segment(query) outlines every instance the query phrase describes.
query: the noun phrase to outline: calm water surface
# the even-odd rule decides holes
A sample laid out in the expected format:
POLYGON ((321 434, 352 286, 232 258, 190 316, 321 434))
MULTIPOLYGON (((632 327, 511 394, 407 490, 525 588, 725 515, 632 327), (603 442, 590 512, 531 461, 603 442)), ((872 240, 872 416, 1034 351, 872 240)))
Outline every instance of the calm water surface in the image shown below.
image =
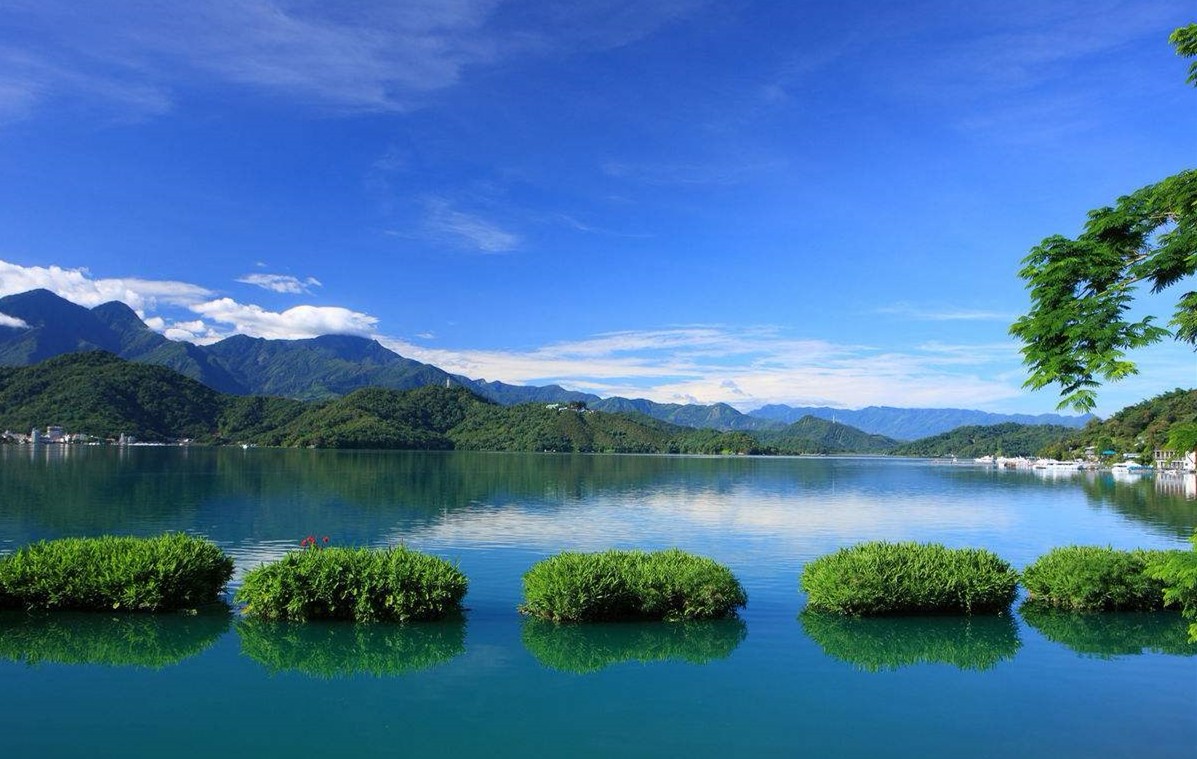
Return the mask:
POLYGON ((173 529, 208 536, 237 559, 237 574, 296 548, 303 535, 327 536, 338 545, 408 544, 458 562, 472 582, 462 618, 425 626, 268 625, 220 612, 190 617, 0 616, 0 727, 8 756, 156 755, 437 754, 448 756, 720 755, 777 756, 1187 757, 1197 750, 1197 654, 1178 615, 1023 615, 978 619, 847 620, 805 615, 796 579, 805 561, 868 538, 989 547, 1020 568, 1053 547, 1073 543, 1182 549, 1197 524, 1197 504, 1179 483, 1119 482, 1106 475, 1045 479, 1029 473, 884 459, 713 458, 187 449, 76 449, 0 447, 0 552, 42 538, 110 533, 150 535, 173 529), (750 595, 741 619, 713 624, 556 627, 519 617, 520 575, 535 561, 563 549, 594 550, 610 547, 679 547, 713 557, 733 568, 750 595))

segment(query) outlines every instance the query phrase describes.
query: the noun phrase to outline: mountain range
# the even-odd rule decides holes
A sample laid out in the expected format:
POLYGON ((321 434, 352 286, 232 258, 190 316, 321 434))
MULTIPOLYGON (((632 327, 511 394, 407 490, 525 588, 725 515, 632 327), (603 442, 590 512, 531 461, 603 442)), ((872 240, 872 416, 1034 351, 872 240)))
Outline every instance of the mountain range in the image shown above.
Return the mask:
POLYGON ((642 415, 681 426, 729 431, 781 432, 808 415, 897 440, 910 440, 951 430, 958 426, 1012 422, 1082 427, 1089 417, 1007 415, 960 409, 910 409, 871 407, 857 411, 819 407, 766 406, 745 414, 726 404, 665 404, 643 399, 610 398, 549 386, 523 386, 462 376, 401 356, 372 339, 346 335, 330 335, 298 340, 278 340, 236 335, 205 346, 170 340, 145 324, 132 309, 117 300, 87 309, 44 289, 0 297, 0 313, 12 318, 10 324, 0 323, 0 366, 26 366, 67 353, 102 350, 130 361, 167 367, 222 393, 313 400, 338 398, 364 386, 403 390, 432 385, 457 385, 498 404, 581 402, 600 412, 642 415))
POLYGON ((748 413, 754 417, 786 424, 791 424, 807 416, 836 421, 875 434, 883 435, 898 440, 915 440, 943 433, 964 426, 987 426, 1014 423, 1025 425, 1048 425, 1078 428, 1085 426, 1094 416, 1090 414, 1078 416, 1053 414, 1030 415, 993 413, 976 410, 949 408, 903 408, 876 406, 855 410, 826 407, 794 407, 779 404, 764 406, 748 413))

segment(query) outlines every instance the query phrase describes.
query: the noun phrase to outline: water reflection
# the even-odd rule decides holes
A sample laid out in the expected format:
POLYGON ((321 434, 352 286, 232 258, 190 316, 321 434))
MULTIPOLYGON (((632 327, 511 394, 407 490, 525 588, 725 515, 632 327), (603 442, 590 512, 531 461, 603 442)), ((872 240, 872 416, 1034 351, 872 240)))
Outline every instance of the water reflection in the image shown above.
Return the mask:
POLYGON ((207 649, 230 628, 231 614, 227 607, 218 605, 194 615, 174 614, 109 614, 61 612, 34 614, 14 611, 0 612, 0 658, 32 665, 47 663, 142 667, 157 669, 174 665, 207 649))
POLYGON ((1186 481, 1191 478, 1184 476, 1168 476, 1117 478, 1108 473, 1097 473, 1079 481, 1081 487, 1092 503, 1110 507, 1116 511, 1137 521, 1161 526, 1171 530, 1179 537, 1188 537, 1193 531, 1197 506, 1188 497, 1186 481))
POLYGON ((869 672, 879 672, 927 663, 948 664, 962 670, 987 670, 1006 660, 1013 659, 1021 646, 1016 623, 1009 615, 859 618, 808 611, 801 612, 799 619, 804 630, 829 656, 869 672))
POLYGON ((1020 613, 1027 624, 1051 641, 1061 644, 1077 653, 1098 658, 1110 658, 1151 652, 1185 656, 1197 656, 1197 644, 1188 640, 1188 622, 1177 612, 1111 612, 1086 614, 1066 612, 1028 603, 1020 607, 1020 613))
POLYGON ((366 675, 385 677, 402 675, 430 668, 450 661, 465 652, 466 624, 463 616, 448 620, 406 625, 384 623, 360 624, 345 622, 315 622, 293 623, 243 619, 236 624, 242 653, 265 667, 270 673, 295 672, 326 679, 366 675))
POLYGON ((747 625, 740 619, 685 622, 644 622, 628 623, 560 624, 537 619, 528 619, 523 622, 522 639, 525 647, 543 666, 563 672, 582 674, 596 672, 612 665, 627 662, 643 663, 669 661, 703 664, 729 657, 747 636, 747 625))

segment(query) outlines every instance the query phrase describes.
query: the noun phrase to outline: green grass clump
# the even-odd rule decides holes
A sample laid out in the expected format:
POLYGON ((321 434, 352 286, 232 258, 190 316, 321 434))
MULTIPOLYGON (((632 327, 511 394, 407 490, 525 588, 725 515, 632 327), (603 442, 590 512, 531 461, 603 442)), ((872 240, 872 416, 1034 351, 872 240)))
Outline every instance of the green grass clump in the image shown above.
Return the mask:
POLYGON ((417 625, 376 624, 366 625, 349 625, 332 622, 293 623, 246 619, 237 624, 242 652, 265 667, 270 673, 297 672, 323 679, 331 679, 364 675, 379 677, 399 676, 443 664, 464 653, 466 625, 460 614, 445 620, 417 625))
POLYGON ((1016 594, 1018 574, 1009 564, 992 553, 982 549, 949 549, 939 544, 895 543, 881 541, 858 544, 821 557, 806 565, 801 576, 801 588, 808 594, 808 609, 852 615, 878 615, 944 613, 998 613, 1008 609, 1016 594))
POLYGON ((150 538, 125 537, 67 538, 41 542, 26 546, 0 560, 0 605, 33 610, 65 610, 154 612, 196 608, 216 601, 233 573, 233 560, 210 541, 177 532, 150 538))
POLYGON ((1029 603, 1080 612, 1129 610, 1156 610, 1164 607, 1164 582, 1150 576, 1148 566, 1165 559, 1170 552, 1137 550, 1129 551, 1097 546, 1068 546, 1051 550, 1024 569, 1021 581, 1027 590, 1029 603))
POLYGON ((947 664, 962 670, 985 671, 1003 661, 1013 659, 1021 646, 1016 624, 1010 615, 964 616, 855 617, 807 610, 798 617, 803 629, 828 655, 868 672, 890 671, 921 664, 947 664))
POLYGON ((1149 557, 1147 571, 1150 577, 1161 582, 1164 589, 1164 600, 1166 605, 1178 607, 1185 616, 1191 620, 1188 629, 1189 640, 1197 643, 1197 532, 1189 539, 1193 546, 1193 551, 1182 551, 1178 550, 1154 553, 1149 557))
POLYGON ((654 622, 563 625, 531 617, 524 622, 521 636, 525 647, 542 665, 560 671, 578 674, 589 674, 615 664, 630 662, 649 663, 653 662, 678 661, 694 664, 704 664, 729 657, 747 635, 747 626, 740 619, 727 619, 678 622, 664 625, 654 622))
POLYGON ((34 666, 46 663, 73 665, 94 665, 159 669, 175 665, 209 648, 229 629, 232 614, 224 603, 210 606, 195 614, 110 614, 63 612, 48 614, 31 614, 20 611, 0 611, 0 658, 34 666))
POLYGON ((523 577, 525 602, 520 606, 520 612, 558 622, 716 619, 734 616, 737 608, 747 605, 747 597, 740 583, 727 568, 708 558, 692 555, 676 548, 651 553, 634 550, 614 550, 598 553, 563 552, 535 564, 523 577))
POLYGON ((270 620, 344 619, 362 622, 385 621, 403 622, 438 619, 459 610, 467 588, 467 578, 452 564, 442 559, 399 546, 385 549, 331 547, 322 549, 312 548, 290 553, 278 561, 262 565, 250 571, 236 594, 236 601, 245 604, 244 614, 270 620))

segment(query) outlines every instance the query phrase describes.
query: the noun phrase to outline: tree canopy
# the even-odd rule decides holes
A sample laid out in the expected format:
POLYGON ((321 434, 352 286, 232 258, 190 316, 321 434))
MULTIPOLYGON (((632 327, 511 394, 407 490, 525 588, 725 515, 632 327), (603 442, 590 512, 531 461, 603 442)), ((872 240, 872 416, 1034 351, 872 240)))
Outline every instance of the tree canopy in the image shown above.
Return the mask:
MULTIPOLYGON (((1197 291, 1181 294, 1169 329, 1157 325, 1152 315, 1133 322, 1127 318, 1138 285, 1147 284, 1156 294, 1197 273, 1197 170, 1186 170, 1119 198, 1114 206, 1092 210, 1081 234, 1073 239, 1058 234, 1045 239, 1027 255, 1018 276, 1027 281, 1032 301, 1031 309, 1011 326, 1011 333, 1023 341, 1022 354, 1031 373, 1025 385, 1037 389, 1053 384, 1061 386, 1061 405, 1087 411, 1095 408, 1096 388, 1104 381, 1116 381, 1138 371, 1125 352, 1160 341, 1168 336, 1197 346, 1197 291)), ((1175 30, 1169 40, 1183 57, 1197 57, 1197 23, 1175 30)), ((1188 81, 1197 86, 1197 62, 1190 66, 1188 81)))

